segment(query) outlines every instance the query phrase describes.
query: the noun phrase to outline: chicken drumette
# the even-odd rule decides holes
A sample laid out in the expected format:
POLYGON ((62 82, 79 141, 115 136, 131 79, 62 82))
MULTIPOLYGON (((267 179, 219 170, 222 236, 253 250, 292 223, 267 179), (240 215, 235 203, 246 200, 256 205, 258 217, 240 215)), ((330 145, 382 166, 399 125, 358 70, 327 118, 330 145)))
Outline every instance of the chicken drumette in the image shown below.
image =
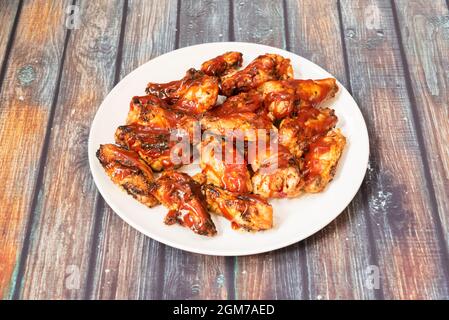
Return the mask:
POLYGON ((252 177, 253 193, 266 198, 289 198, 296 197, 302 193, 304 184, 303 175, 300 169, 300 165, 299 160, 294 157, 287 149, 281 145, 272 142, 264 147, 263 144, 256 147, 249 145, 248 159, 255 174, 252 177))
POLYGON ((304 156, 304 167, 303 171, 305 176, 305 182, 304 191, 308 193, 314 193, 321 192, 333 178, 335 174, 335 169, 341 156, 346 143, 346 139, 341 132, 339 128, 328 132, 326 135, 320 137, 312 143, 310 145, 304 156))
POLYGON ((161 176, 151 186, 151 192, 169 211, 165 219, 165 223, 170 225, 176 223, 189 228, 196 233, 200 235, 212 236, 216 234, 216 228, 207 210, 207 206, 205 198, 201 191, 201 186, 187 174, 169 170, 163 172, 161 176))
POLYGON ((97 152, 97 157, 108 175, 112 180, 115 183, 120 186, 137 200, 149 207, 153 207, 159 203, 150 192, 150 186, 154 179, 151 169, 141 160, 136 152, 130 151, 112 144, 107 144, 105 145, 101 145, 97 152))
POLYGON ((279 127, 279 143, 288 148, 290 152, 298 158, 302 156, 309 144, 319 137, 326 134, 330 130, 335 127, 338 119, 335 115, 334 110, 327 108, 321 109, 303 106, 294 118, 288 117, 282 120, 279 127))

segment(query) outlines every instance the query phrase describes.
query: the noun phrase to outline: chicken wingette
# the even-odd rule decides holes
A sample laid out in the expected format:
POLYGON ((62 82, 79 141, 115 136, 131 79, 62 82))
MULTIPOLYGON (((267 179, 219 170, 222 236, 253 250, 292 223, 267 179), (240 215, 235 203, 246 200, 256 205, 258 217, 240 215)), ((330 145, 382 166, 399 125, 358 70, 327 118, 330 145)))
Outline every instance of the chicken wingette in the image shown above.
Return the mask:
POLYGON ((224 217, 232 222, 232 226, 235 228, 241 228, 250 231, 257 231, 270 229, 273 225, 273 210, 271 205, 263 198, 253 194, 239 194, 228 191, 209 184, 201 186, 206 198, 209 210, 224 217))
POLYGON ((201 67, 201 71, 210 76, 216 76, 220 77, 241 67, 243 59, 242 58, 242 53, 238 52, 230 51, 202 63, 201 67))
POLYGON ((256 88, 263 83, 270 80, 285 80, 293 77, 293 71, 290 60, 276 54, 266 54, 258 57, 251 62, 244 68, 240 70, 226 74, 225 76, 221 77, 221 88, 222 94, 228 97, 242 92, 246 92, 256 88))
POLYGON ((182 165, 191 163, 190 141, 186 139, 183 141, 178 141, 176 136, 168 129, 161 129, 135 124, 118 127, 115 134, 115 140, 117 144, 125 147, 138 153, 141 158, 155 171, 160 171, 164 169, 171 169, 178 168, 182 165))
POLYGON ((251 179, 247 164, 244 157, 234 144, 233 141, 223 141, 221 138, 210 135, 200 144, 200 166, 207 179, 207 183, 220 187, 232 192, 241 193, 247 193, 252 191, 251 179))
POLYGON ((106 144, 104 145, 100 145, 96 155, 107 174, 113 182, 123 188, 127 193, 131 195, 140 202, 149 207, 153 207, 159 203, 156 198, 154 198, 150 191, 150 184, 154 181, 153 174, 150 168, 141 160, 136 152, 130 151, 112 144, 106 144))
POLYGON ((170 170, 163 172, 161 176, 151 185, 151 192, 169 211, 165 219, 165 223, 169 225, 177 223, 190 229, 199 235, 212 236, 216 234, 216 228, 207 210, 207 206, 205 198, 201 190, 201 186, 187 174, 170 170))

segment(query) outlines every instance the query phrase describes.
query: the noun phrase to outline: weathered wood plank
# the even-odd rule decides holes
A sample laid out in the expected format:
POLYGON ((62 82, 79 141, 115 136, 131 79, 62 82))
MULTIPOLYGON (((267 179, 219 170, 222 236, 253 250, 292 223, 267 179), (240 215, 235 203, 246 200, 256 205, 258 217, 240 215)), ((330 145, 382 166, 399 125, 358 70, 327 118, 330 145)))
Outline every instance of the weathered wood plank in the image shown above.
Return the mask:
POLYGON ((199 0, 195 1, 189 0, 180 2, 180 10, 179 23, 180 21, 179 43, 180 47, 209 42, 229 41, 229 1, 211 0, 199 0))
POLYGON ((382 297, 398 299, 411 299, 446 298, 448 294, 448 284, 442 269, 448 267, 443 264, 442 250, 435 232, 435 222, 431 199, 425 183, 426 179, 421 157, 421 152, 413 121, 412 107, 408 95, 397 35, 395 31, 391 5, 391 1, 353 1, 341 0, 341 6, 351 85, 353 93, 363 111, 368 125, 371 142, 371 166, 363 190, 369 215, 371 229, 376 247, 382 297))
MULTIPOLYGON (((233 286, 226 265, 226 260, 233 268, 232 258, 227 258, 194 254, 166 246, 165 251, 165 264, 163 276, 162 299, 225 299, 233 294, 227 289, 233 286)), ((228 40, 229 3, 225 1, 203 1, 192 0, 188 1, 181 1, 179 16, 179 48, 199 43, 228 40)))
MULTIPOLYGON (((224 258, 195 255, 163 245, 146 237, 129 227, 106 206, 99 243, 98 259, 94 273, 94 285, 92 297, 105 299, 118 298, 170 299, 209 298, 227 298, 227 283, 224 258)), ((177 1, 165 2, 163 6, 159 1, 130 1, 128 8, 123 48, 121 77, 149 59, 174 49, 176 44, 177 1), (153 41, 145 41, 149 37, 153 41)), ((179 16, 180 25, 178 37, 180 47, 198 43, 202 41, 217 41, 228 35, 222 24, 227 20, 227 9, 222 7, 218 13, 218 2, 182 1, 179 16), (195 19, 191 27, 190 20, 195 19)))
MULTIPOLYGON (((349 207, 333 222, 327 227, 305 241, 305 248, 307 260, 309 299, 371 299, 375 297, 375 290, 368 290, 364 283, 366 276, 365 270, 372 264, 366 220, 364 215, 363 200, 360 191, 349 207)), ((337 1, 322 1, 310 0, 304 1, 288 0, 286 6, 289 50, 311 60, 324 68, 334 75, 346 86, 348 82, 345 71, 345 65, 340 34, 340 27, 337 1)))
MULTIPOLYGON (((39 195, 34 214, 35 220, 31 230, 31 243, 25 267, 20 296, 24 299, 79 299, 85 296, 89 261, 93 237, 93 230, 95 218, 95 204, 97 193, 89 169, 87 158, 87 141, 89 127, 98 106, 113 85, 116 58, 122 17, 123 1, 80 1, 81 24, 79 28, 72 30, 67 49, 56 108, 49 141, 48 155, 46 159, 42 185, 39 186, 39 195)), ((41 15, 36 12, 35 17, 41 20, 41 15)))
POLYGON ((405 1, 401 0, 396 2, 396 6, 401 34, 413 92, 414 106, 422 133, 425 153, 433 184, 433 189, 440 219, 443 227, 445 246, 449 247, 449 204, 447 200, 449 196, 449 10, 444 0, 432 1, 405 1))
POLYGON ((0 136, 2 140, 2 148, 0 148, 0 165, 9 170, 0 170, 0 178, 3 183, 3 189, 0 195, 0 298, 11 298, 16 284, 16 279, 21 257, 21 252, 26 234, 28 219, 33 199, 36 181, 38 176, 40 159, 52 102, 54 98, 66 30, 63 25, 65 8, 69 2, 25 1, 18 22, 15 38, 7 65, 0 95, 0 136))
MULTIPOLYGON (((97 250, 92 275, 92 289, 88 294, 91 299, 161 299, 160 289, 164 263, 164 254, 165 246, 145 236, 131 227, 115 214, 107 204, 102 203, 99 213, 100 225, 99 229, 97 250)), ((150 59, 174 49, 175 45, 177 1, 161 1, 133 0, 128 2, 123 40, 120 74, 121 78, 150 59)))
POLYGON ((6 0, 5 2, 4 0, 0 9, 0 21, 2 21, 2 31, 0 34, 0 68, 2 67, 5 61, 5 55, 7 50, 8 42, 13 39, 11 34, 16 16, 19 14, 18 9, 20 2, 15 0, 6 0))
MULTIPOLYGON (((237 299, 294 299, 305 298, 306 294, 304 291, 307 283, 303 275, 306 267, 303 242, 284 249, 264 254, 236 258, 235 283, 237 299)), ((286 49, 286 42, 282 1, 235 1, 233 9, 234 15, 233 19, 234 23, 235 40, 259 43, 286 49)))

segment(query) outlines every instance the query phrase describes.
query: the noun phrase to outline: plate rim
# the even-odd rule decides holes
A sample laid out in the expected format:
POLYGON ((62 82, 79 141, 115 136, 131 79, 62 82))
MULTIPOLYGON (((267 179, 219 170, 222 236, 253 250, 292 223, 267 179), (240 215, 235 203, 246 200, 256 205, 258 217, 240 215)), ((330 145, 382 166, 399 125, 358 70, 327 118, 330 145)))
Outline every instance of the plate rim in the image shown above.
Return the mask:
POLYGON ((366 121, 362 113, 359 105, 355 100, 350 92, 340 82, 336 77, 319 65, 308 59, 295 53, 283 49, 262 44, 248 42, 228 41, 226 42, 208 42, 180 48, 170 51, 148 60, 135 68, 120 80, 107 94, 97 108, 95 115, 90 125, 87 148, 88 154, 89 168, 97 189, 104 200, 119 217, 136 230, 148 237, 169 246, 185 251, 199 254, 215 256, 244 256, 268 252, 287 247, 304 240, 310 237, 319 231, 325 228, 333 221, 338 218, 345 209, 352 201, 360 189, 367 172, 369 160, 370 143, 366 121), (285 52, 303 59, 312 64, 321 71, 323 71, 335 78, 340 89, 347 92, 348 96, 357 107, 357 111, 360 117, 363 121, 363 132, 361 132, 366 141, 363 153, 365 156, 363 163, 364 172, 360 174, 358 183, 353 186, 357 186, 351 194, 347 203, 341 205, 335 210, 336 214, 331 216, 325 220, 318 226, 309 231, 306 236, 300 236, 288 238, 288 239, 260 249, 252 249, 236 251, 234 248, 228 249, 219 249, 221 252, 216 252, 217 249, 211 248, 194 248, 189 245, 184 245, 179 242, 174 242, 170 240, 149 232, 140 225, 134 222, 121 212, 113 201, 109 201, 109 196, 101 183, 99 183, 96 172, 93 168, 94 162, 98 159, 90 152, 92 145, 92 139, 94 125, 98 120, 98 112, 106 99, 112 92, 118 90, 134 72, 145 65, 166 55, 175 53, 189 48, 190 49, 197 47, 221 45, 236 45, 253 46, 267 50, 272 50, 285 52))

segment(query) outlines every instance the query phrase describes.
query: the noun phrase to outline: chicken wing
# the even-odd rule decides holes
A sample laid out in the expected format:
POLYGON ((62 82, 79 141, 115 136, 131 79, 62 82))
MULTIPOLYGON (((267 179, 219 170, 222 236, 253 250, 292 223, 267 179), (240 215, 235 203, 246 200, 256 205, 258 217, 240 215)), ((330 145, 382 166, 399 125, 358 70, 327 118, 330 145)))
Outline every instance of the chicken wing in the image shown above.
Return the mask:
POLYGON ((318 106, 329 99, 333 98, 338 91, 338 86, 335 78, 324 78, 326 79, 310 80, 289 80, 290 84, 295 88, 295 92, 301 103, 301 106, 305 105, 312 106, 318 106))
POLYGON ((261 94, 254 90, 247 92, 243 92, 234 96, 228 97, 222 104, 217 106, 206 113, 205 115, 220 117, 226 116, 233 113, 246 113, 248 112, 253 113, 257 113, 257 111, 263 107, 263 100, 261 94))
POLYGON ((277 119, 282 119, 288 116, 295 110, 298 103, 298 99, 294 88, 290 84, 288 80, 284 81, 280 81, 268 81, 260 85, 257 89, 262 98, 267 116, 273 121, 277 119))
POLYGON ((157 83, 148 83, 146 90, 147 93, 156 96, 165 102, 177 109, 195 114, 201 114, 213 107, 217 101, 219 88, 218 85, 218 79, 215 77, 209 76, 200 71, 193 69, 189 69, 186 74, 185 77, 179 80, 161 84, 157 83))
POLYGON ((277 131, 277 127, 274 127, 270 119, 262 114, 257 114, 250 112, 243 112, 241 113, 232 113, 225 116, 205 115, 201 120, 201 125, 202 129, 210 133, 223 136, 232 136, 239 140, 256 141, 261 135, 265 136, 277 131))
POLYGON ((150 192, 150 185, 154 179, 152 171, 139 157, 137 153, 133 152, 112 144, 107 144, 105 145, 101 145, 96 154, 98 159, 108 175, 114 183, 118 185, 140 202, 149 207, 152 207, 158 204, 158 201, 154 198, 150 192))
POLYGON ((141 158, 155 171, 160 171, 164 169, 177 168, 183 164, 187 164, 191 163, 191 156, 189 140, 179 142, 171 133, 169 129, 165 129, 153 128, 136 124, 117 127, 115 138, 116 143, 138 153, 141 158))
POLYGON ((283 58, 282 56, 275 54, 266 54, 258 57, 254 60, 246 67, 243 69, 226 75, 221 78, 221 90, 224 96, 231 96, 241 92, 246 92, 256 88, 263 83, 270 80, 285 80, 293 77, 293 70, 289 59, 283 58))
POLYGON ((205 198, 201 191, 201 186, 196 182, 187 174, 169 170, 163 172, 161 176, 151 185, 151 192, 169 211, 165 219, 165 223, 170 225, 176 223, 189 228, 194 232, 200 235, 211 236, 216 235, 216 228, 207 210, 207 206, 205 198))
POLYGON ((231 51, 204 62, 201 66, 201 71, 210 76, 216 76, 220 77, 224 75, 233 70, 235 70, 241 67, 243 59, 242 58, 242 53, 236 52, 231 51))
POLYGON ((288 148, 290 152, 298 158, 300 158, 307 146, 317 138, 325 134, 330 130, 335 127, 338 119, 332 109, 327 108, 321 109, 302 106, 294 119, 289 117, 282 120, 279 127, 279 140, 280 144, 288 148))
POLYGON ((309 150, 304 154, 304 167, 305 181, 304 192, 313 193, 321 192, 334 177, 336 167, 341 156, 346 143, 346 139, 341 133, 340 129, 335 129, 337 130, 330 131, 324 136, 322 136, 315 141, 309 146, 309 150))
POLYGON ((256 157, 251 161, 251 165, 256 172, 252 177, 253 193, 261 196, 265 198, 289 198, 296 197, 301 194, 304 183, 303 177, 298 160, 282 145, 279 145, 275 148, 267 148, 263 152, 259 150, 256 157))
POLYGON ((264 199, 258 196, 251 194, 238 194, 230 192, 209 184, 207 184, 202 186, 202 190, 205 195, 209 210, 224 217, 232 222, 233 228, 242 228, 249 231, 257 231, 270 229, 273 225, 273 210, 271 205, 264 199))
POLYGON ((180 135, 184 134, 189 136, 190 140, 193 141, 200 129, 198 120, 195 116, 189 115, 184 112, 174 109, 169 106, 156 96, 150 95, 145 96, 137 96, 132 98, 126 123, 127 125, 136 124, 157 129, 177 129, 184 132, 179 132, 180 135))
POLYGON ((252 188, 250 174, 243 156, 236 147, 232 141, 224 141, 220 138, 211 135, 205 138, 200 147, 200 167, 207 178, 207 182, 214 185, 236 193, 244 193, 251 192, 252 188))

